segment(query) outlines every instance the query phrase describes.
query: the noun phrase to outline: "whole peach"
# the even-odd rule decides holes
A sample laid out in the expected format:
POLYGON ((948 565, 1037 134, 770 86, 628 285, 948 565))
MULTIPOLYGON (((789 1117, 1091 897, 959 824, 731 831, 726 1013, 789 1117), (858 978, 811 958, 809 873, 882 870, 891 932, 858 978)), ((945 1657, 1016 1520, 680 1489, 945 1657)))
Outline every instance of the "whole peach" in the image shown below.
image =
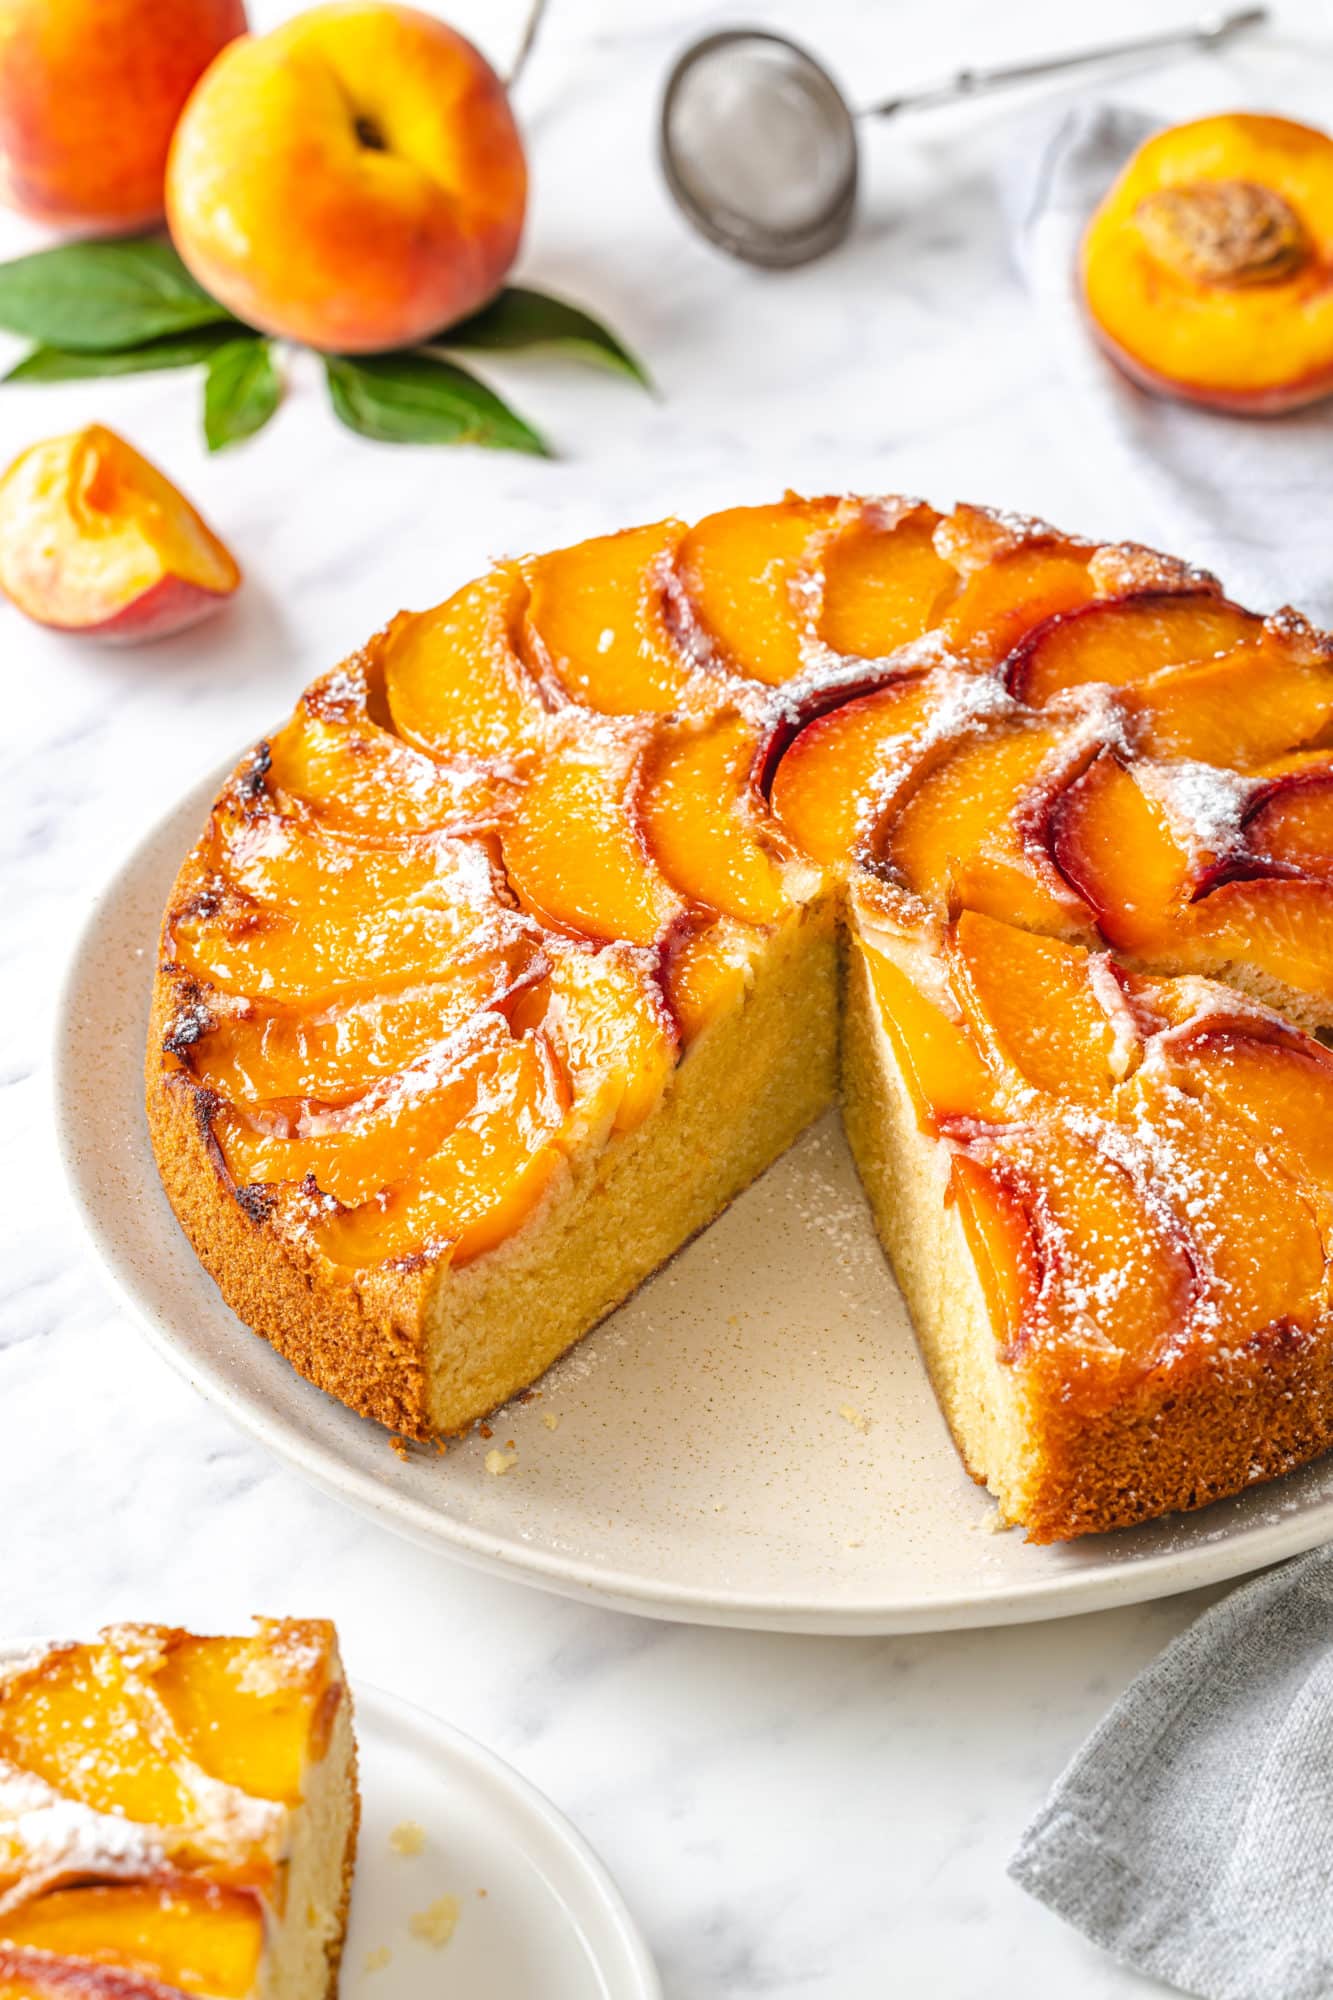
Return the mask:
POLYGON ((348 1, 314 8, 267 35, 235 41, 209 68, 186 105, 171 148, 167 180, 168 221, 179 253, 198 281, 241 318, 265 331, 329 351, 371 351, 416 343, 482 305, 498 288, 518 249, 527 199, 523 147, 502 84, 478 50, 444 23, 409 6, 348 1))
POLYGON ((31 217, 57 227, 101 234, 136 230, 158 221, 163 214, 165 165, 173 128, 193 86, 217 52, 247 28, 244 0, 0 0, 0 198, 31 217))

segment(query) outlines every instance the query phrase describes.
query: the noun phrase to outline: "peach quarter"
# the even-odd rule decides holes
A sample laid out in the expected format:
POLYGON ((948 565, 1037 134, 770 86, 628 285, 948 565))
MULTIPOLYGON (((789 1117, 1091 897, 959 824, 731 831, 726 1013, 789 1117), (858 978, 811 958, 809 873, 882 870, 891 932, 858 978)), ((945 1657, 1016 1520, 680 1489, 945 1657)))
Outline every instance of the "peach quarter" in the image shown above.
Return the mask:
POLYGON ((188 627, 217 610, 238 587, 242 577, 233 556, 174 485, 119 435, 98 424, 33 446, 19 456, 0 479, 0 588, 19 609, 40 625, 111 641, 131 642, 163 637, 188 627))

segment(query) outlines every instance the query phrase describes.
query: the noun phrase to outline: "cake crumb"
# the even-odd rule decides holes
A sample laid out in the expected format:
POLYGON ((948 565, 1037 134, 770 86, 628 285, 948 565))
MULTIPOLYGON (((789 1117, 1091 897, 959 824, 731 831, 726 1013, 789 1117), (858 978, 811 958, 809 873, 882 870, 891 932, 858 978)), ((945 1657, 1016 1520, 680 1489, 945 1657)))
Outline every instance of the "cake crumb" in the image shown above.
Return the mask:
POLYGON ((484 1462, 486 1471, 493 1476, 505 1476, 516 1461, 517 1454, 504 1452, 495 1447, 486 1453, 484 1462))
POLYGON ((458 1897, 445 1893, 424 1909, 411 1914, 409 1928, 412 1935, 435 1948, 441 1948, 448 1944, 453 1935, 459 1919, 460 1909, 458 1897))
POLYGON ((388 1946, 381 1945, 368 1952, 365 1956, 363 1969, 366 1974, 372 1974, 384 1969, 391 1963, 392 1953, 388 1946))
POLYGON ((560 1419, 558 1413, 548 1411, 542 1413, 541 1418, 544 1427, 553 1432, 558 1428, 560 1419))
POLYGON ((997 1502, 987 1513, 981 1524, 983 1531, 989 1534, 996 1535, 1008 1532, 1014 1525, 1003 1512, 997 1502))
POLYGON ((389 1439, 390 1447, 401 1462, 406 1463, 409 1457, 409 1452, 406 1440, 399 1436, 391 1434, 389 1439))
POLYGON ((859 1432, 863 1434, 867 1434, 871 1426, 870 1419, 850 1403, 845 1403, 839 1406, 839 1415, 850 1425, 859 1432))
POLYGON ((483 1439, 488 1440, 492 1438, 494 1434, 492 1427, 487 1423, 483 1421, 478 1426, 478 1430, 480 1435, 483 1439))
POLYGON ((412 1820, 404 1820, 394 1827, 389 1836, 389 1845, 394 1853, 403 1856, 413 1856, 422 1852, 426 1844, 426 1835, 422 1825, 412 1820))

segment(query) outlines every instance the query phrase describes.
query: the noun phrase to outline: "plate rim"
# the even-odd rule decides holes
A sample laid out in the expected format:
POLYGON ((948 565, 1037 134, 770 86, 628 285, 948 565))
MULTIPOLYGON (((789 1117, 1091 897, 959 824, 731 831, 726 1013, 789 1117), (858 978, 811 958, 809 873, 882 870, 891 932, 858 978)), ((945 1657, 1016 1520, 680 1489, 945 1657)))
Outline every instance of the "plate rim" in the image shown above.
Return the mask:
MULTIPOLYGON (((132 1280, 112 1234, 101 1225, 81 1184, 77 1120, 69 1113, 66 1062, 75 991, 95 957, 100 935, 133 873, 151 863, 151 852, 175 821, 206 813, 235 759, 194 783, 121 849, 73 933, 59 981, 48 1065, 49 1107, 66 1196, 79 1222, 79 1234, 117 1302, 157 1354, 250 1437, 325 1493, 417 1544, 473 1568, 603 1608, 680 1623, 828 1636, 874 1636, 982 1628, 1085 1614, 1155 1600, 1247 1575, 1333 1538, 1333 1491, 1309 1505, 1191 1546, 994 1590, 854 1602, 832 1608, 804 1598, 785 1601, 739 1590, 668 1584, 494 1534, 443 1515, 342 1459, 333 1446, 303 1437, 251 1395, 235 1389, 204 1361, 189 1355, 132 1280)), ((1205 1509, 1180 1519, 1184 1529, 1210 1516, 1205 1509)), ((304 1384, 311 1397, 324 1394, 314 1384, 304 1384)))
MULTIPOLYGON (((600 1943, 595 1955, 580 1912, 580 1931, 608 2000, 664 2000, 661 1976, 643 1933, 607 1864, 573 1821, 545 1792, 490 1746, 418 1702, 359 1675, 347 1673, 353 1697, 354 1729, 363 1715, 378 1708, 384 1717, 396 1721, 413 1735, 427 1737, 451 1761, 492 1784, 520 1806, 525 1816, 541 1827, 543 1837, 573 1862, 581 1887, 590 1894, 598 1920, 622 1952, 621 1976, 613 1984, 600 1943)), ((64 1640, 19 1635, 0 1638, 0 1669, 64 1640)))

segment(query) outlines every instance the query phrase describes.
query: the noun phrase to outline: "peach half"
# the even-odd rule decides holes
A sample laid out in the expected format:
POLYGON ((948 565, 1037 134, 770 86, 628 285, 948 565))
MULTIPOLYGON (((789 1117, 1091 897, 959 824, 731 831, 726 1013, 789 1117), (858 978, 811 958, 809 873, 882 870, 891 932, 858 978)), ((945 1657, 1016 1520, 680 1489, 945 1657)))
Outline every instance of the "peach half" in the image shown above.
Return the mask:
POLYGON ((1100 342, 1133 379, 1162 393, 1240 413, 1277 414, 1333 392, 1333 139, 1316 129, 1279 117, 1237 113, 1197 120, 1156 134, 1134 155, 1094 215, 1081 246, 1085 304, 1100 342))
POLYGON ((167 170, 167 213, 175 245, 199 283, 241 318, 264 331, 328 351, 365 352, 414 345, 478 309, 497 291, 518 249, 527 200, 524 151, 502 83, 475 47, 441 21, 411 7, 346 0, 303 12, 265 36, 242 36, 212 63, 189 99, 173 139, 167 170))
POLYGON ((136 642, 177 632, 215 611, 238 587, 242 574, 228 550, 174 485, 120 436, 98 424, 37 444, 22 453, 0 479, 0 588, 23 613, 42 625, 112 641, 136 642))

